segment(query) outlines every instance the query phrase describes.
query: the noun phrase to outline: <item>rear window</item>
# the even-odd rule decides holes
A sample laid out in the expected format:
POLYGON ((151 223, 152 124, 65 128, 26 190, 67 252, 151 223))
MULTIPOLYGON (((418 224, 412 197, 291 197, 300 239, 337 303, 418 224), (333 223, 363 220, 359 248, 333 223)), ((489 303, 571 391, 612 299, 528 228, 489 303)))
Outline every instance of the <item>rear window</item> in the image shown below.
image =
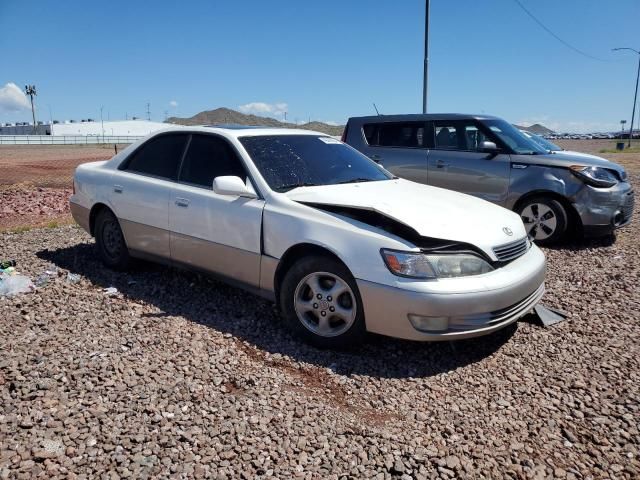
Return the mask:
POLYGON ((413 148, 426 148, 425 122, 403 122, 391 123, 387 123, 365 124, 363 127, 363 132, 367 142, 371 146, 390 147, 413 148))
POLYGON ((178 169, 183 154, 187 136, 186 134, 172 134, 170 135, 164 135, 150 139, 131 155, 122 169, 133 172, 171 180, 176 180, 178 169))

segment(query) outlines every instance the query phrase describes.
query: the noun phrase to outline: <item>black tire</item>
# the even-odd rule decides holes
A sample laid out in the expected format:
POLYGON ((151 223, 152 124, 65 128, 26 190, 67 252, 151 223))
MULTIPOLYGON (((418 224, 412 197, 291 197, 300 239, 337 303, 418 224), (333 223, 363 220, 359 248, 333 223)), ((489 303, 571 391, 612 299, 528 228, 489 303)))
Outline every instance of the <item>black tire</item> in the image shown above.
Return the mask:
POLYGON ((560 202, 552 198, 543 196, 536 196, 527 199, 518 206, 517 212, 521 217, 531 240, 540 245, 551 245, 560 242, 564 237, 567 231, 568 223, 568 216, 565 208, 560 202))
POLYGON ((349 270, 340 262, 328 256, 309 256, 299 260, 285 273, 280 290, 280 306, 285 322, 292 331, 309 343, 319 348, 342 349, 357 346, 363 342, 366 330, 362 302, 355 280, 349 270), (308 284, 317 284, 317 292, 313 291, 308 284), (331 295, 332 290, 338 292, 343 289, 334 299, 331 295), (308 308, 309 310, 299 314, 302 308, 308 308), (326 334, 319 334, 322 330, 326 334))
POLYGON ((113 213, 107 209, 103 209, 97 216, 94 230, 97 249, 102 262, 108 267, 115 270, 125 270, 129 267, 131 260, 129 252, 121 228, 117 219, 113 213))

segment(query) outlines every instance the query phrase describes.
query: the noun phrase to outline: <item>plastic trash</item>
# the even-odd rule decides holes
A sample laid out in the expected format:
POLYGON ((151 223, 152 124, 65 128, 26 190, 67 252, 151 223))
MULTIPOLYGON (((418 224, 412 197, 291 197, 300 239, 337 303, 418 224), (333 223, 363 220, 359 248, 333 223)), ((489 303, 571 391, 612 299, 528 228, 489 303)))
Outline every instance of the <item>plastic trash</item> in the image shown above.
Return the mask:
POLYGON ((8 260, 4 261, 1 261, 0 264, 0 270, 5 270, 11 267, 15 267, 16 265, 16 261, 14 260, 8 260))
POLYGON ((103 291, 107 296, 114 296, 118 295, 119 292, 117 288, 113 287, 107 287, 109 288, 104 288, 103 291))
POLYGON ((9 267, 0 269, 0 274, 9 275, 14 275, 17 273, 15 267, 11 266, 9 267))
POLYGON ((71 283, 72 284, 76 284, 80 282, 81 278, 82 277, 78 274, 72 273, 68 273, 67 276, 67 282, 71 283))
POLYGON ((46 274, 42 274, 38 276, 35 281, 35 285, 38 287, 40 287, 48 283, 50 278, 50 276, 46 274))
POLYGON ((44 273, 49 276, 54 277, 58 275, 58 267, 52 264, 48 264, 47 268, 44 273))
POLYGON ((23 293, 28 293, 34 290, 34 285, 28 276, 20 275, 12 275, 10 276, 3 276, 0 279, 0 296, 12 296, 23 293))

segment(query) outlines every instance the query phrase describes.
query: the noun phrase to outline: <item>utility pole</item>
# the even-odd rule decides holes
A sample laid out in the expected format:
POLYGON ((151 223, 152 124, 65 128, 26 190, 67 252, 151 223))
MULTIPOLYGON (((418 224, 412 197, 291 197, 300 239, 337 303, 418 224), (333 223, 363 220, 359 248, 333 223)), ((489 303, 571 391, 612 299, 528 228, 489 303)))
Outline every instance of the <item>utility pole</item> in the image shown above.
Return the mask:
POLYGON ((632 114, 630 127, 629 134, 628 147, 631 147, 632 140, 636 106, 638 90, 638 86, 640 78, 640 51, 636 50, 632 48, 624 47, 619 48, 615 48, 611 50, 615 51, 624 50, 629 50, 635 52, 638 56, 638 68, 637 72, 635 90, 634 97, 632 114))
POLYGON ((146 105, 147 107, 147 117, 148 121, 152 120, 150 118, 150 104, 148 101, 146 105))
POLYGON ((425 17, 424 40, 424 60, 423 83, 423 104, 422 113, 425 114, 427 113, 428 81, 428 58, 429 36, 429 24, 430 4, 430 0, 425 0, 425 17))
POLYGON ((30 96, 32 113, 33 122, 33 126, 32 133, 36 135, 36 121, 34 105, 34 98, 37 94, 35 85, 26 85, 25 87, 25 91, 26 95, 30 96))
POLYGON ((100 109, 101 126, 102 134, 102 140, 104 144, 104 127, 103 116, 103 112, 104 106, 101 106, 100 109))
POLYGON ((623 139, 624 131, 624 125, 626 124, 626 120, 622 120, 620 121, 621 127, 621 139, 623 139))

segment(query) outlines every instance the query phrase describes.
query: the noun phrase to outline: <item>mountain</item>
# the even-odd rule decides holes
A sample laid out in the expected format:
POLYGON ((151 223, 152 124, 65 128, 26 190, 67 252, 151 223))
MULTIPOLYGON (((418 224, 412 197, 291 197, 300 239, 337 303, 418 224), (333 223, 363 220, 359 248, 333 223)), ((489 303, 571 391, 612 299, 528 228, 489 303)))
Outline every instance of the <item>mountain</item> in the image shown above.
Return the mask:
POLYGON ((317 131, 331 135, 338 136, 342 134, 344 126, 337 126, 315 121, 298 125, 287 122, 282 122, 273 118, 259 116, 250 114, 246 114, 227 108, 217 108, 217 109, 201 112, 189 118, 171 117, 166 120, 166 123, 185 125, 209 125, 230 124, 275 127, 284 128, 299 128, 317 131))
POLYGON ((526 130, 526 131, 540 135, 550 135, 555 133, 554 131, 540 124, 535 124, 527 127, 523 126, 515 125, 513 126, 521 130, 526 130))

